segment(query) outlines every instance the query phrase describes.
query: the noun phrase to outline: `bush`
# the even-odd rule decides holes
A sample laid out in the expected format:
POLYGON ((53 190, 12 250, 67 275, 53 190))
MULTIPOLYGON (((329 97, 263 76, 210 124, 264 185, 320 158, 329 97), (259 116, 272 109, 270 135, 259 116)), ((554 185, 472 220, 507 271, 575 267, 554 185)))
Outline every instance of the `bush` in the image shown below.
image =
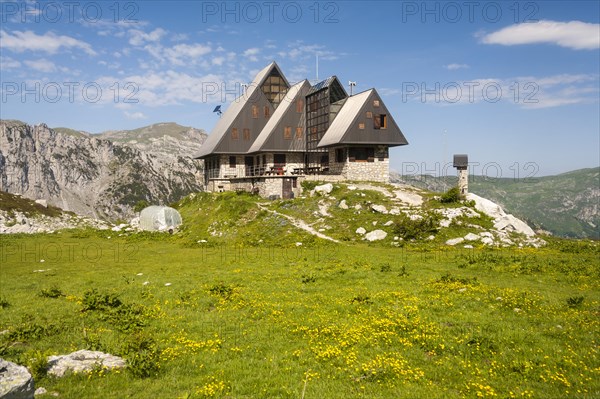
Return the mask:
POLYGON ((42 289, 39 294, 39 296, 49 298, 58 298, 64 295, 60 289, 58 287, 54 286, 55 287, 44 289, 42 289))
POLYGON ((420 239, 437 232, 439 219, 439 216, 432 214, 427 215, 422 218, 413 220, 403 214, 396 219, 393 229, 393 232, 404 239, 420 239))
POLYGON ((160 352, 154 339, 140 334, 132 335, 132 338, 123 345, 121 353, 123 357, 127 359, 127 369, 134 377, 141 378, 146 378, 157 374, 160 368, 160 352))
POLYGON ((10 305, 10 304, 5 298, 1 297, 0 298, 0 309, 4 309, 9 307, 10 305))
POLYGON ((461 194, 458 187, 453 187, 446 192, 442 195, 440 201, 443 203, 455 203, 459 202, 462 198, 461 194))
POLYGON ((82 311, 101 310, 106 310, 112 308, 117 308, 123 304, 116 294, 105 294, 99 293, 96 289, 92 289, 85 292, 82 301, 83 306, 82 311))

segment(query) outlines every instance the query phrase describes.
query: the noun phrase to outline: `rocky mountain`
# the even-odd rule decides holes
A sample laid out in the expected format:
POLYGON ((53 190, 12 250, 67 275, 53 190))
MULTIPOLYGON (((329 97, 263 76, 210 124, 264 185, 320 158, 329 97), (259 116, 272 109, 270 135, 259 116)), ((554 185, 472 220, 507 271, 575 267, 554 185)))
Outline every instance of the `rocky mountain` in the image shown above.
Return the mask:
POLYGON ((115 130, 94 134, 84 131, 80 131, 64 127, 53 128, 54 131, 76 137, 93 137, 123 144, 139 149, 140 151, 160 154, 164 156, 185 156, 192 157, 197 154, 207 135, 204 130, 191 127, 183 126, 173 122, 167 122, 165 123, 159 123, 132 130, 115 130))
MULTIPOLYGON (((490 178, 483 176, 469 176, 469 191, 490 199, 499 204, 509 212, 526 221, 537 229, 542 229, 562 237, 594 238, 598 240, 600 233, 600 167, 578 170, 558 175, 523 179, 501 178, 490 178)), ((399 175, 391 172, 391 180, 438 192, 444 191, 456 184, 456 176, 437 177, 421 175, 399 175)))
POLYGON ((31 126, 19 121, 0 120, 0 191, 18 194, 31 199, 45 199, 51 205, 80 214, 97 218, 118 219, 132 216, 134 206, 141 201, 156 204, 166 204, 177 200, 192 192, 201 191, 202 165, 190 156, 200 144, 192 141, 201 140, 205 137, 201 131, 173 124, 160 124, 127 132, 108 132, 98 135, 61 128, 54 130, 44 124, 31 126), (157 141, 163 142, 159 149, 157 141), (161 131, 161 125, 167 128, 161 131))

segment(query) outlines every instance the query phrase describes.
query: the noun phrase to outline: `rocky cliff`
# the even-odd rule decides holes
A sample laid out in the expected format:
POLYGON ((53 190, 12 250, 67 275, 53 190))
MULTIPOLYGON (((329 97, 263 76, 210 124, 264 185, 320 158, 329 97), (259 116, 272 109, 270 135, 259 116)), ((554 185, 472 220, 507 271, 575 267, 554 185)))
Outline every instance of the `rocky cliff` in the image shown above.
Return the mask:
MULTIPOLYGON (((79 135, 58 132, 49 128, 45 124, 30 126, 20 121, 0 121, 0 190, 21 195, 33 199, 45 199, 51 205, 86 216, 111 219, 132 217, 134 205, 143 200, 153 204, 166 204, 177 200, 192 192, 201 191, 201 164, 190 157, 159 151, 143 151, 131 145, 83 134, 79 135)), ((172 140, 167 138, 163 142, 172 140)))

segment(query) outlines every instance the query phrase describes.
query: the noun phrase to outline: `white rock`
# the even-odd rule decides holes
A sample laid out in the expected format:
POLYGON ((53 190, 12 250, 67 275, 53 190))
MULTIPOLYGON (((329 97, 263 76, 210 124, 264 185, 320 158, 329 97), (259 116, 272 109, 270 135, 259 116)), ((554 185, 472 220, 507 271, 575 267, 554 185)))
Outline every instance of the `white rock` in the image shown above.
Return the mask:
POLYGON ((294 244, 298 247, 303 245, 302 242, 297 242, 294 244))
POLYGON ((387 214, 388 212, 386 207, 382 205, 375 205, 375 204, 371 206, 371 209, 376 212, 380 213, 387 214))
POLYGON ((111 228, 111 231, 117 232, 121 231, 121 228, 119 226, 115 226, 111 228))
POLYGON ((399 208, 395 207, 393 207, 389 212, 389 214, 394 215, 399 215, 401 212, 399 208))
POLYGON ((475 202, 475 208, 480 211, 490 216, 494 219, 494 227, 499 230, 510 229, 522 234, 529 236, 534 236, 535 232, 526 223, 510 214, 506 214, 502 208, 497 204, 487 199, 478 196, 472 193, 469 193, 466 198, 475 202))
POLYGON ((394 222, 390 220, 391 221, 387 221, 384 225, 384 226, 388 227, 386 226, 391 226, 394 222))
POLYGON ((463 242, 465 238, 459 237, 458 238, 450 239, 446 241, 446 245, 452 245, 452 246, 463 242))
POLYGON ((365 239, 371 242, 385 239, 387 236, 387 232, 379 229, 370 232, 366 234, 365 239))
POLYGON ((314 190, 315 192, 320 194, 323 195, 329 194, 331 193, 333 189, 333 185, 330 183, 325 183, 327 184, 320 185, 315 187, 314 190))
POLYGON ((473 246, 468 244, 466 245, 464 245, 463 248, 468 249, 473 249, 473 246))
POLYGON ((144 274, 142 273, 137 273, 137 276, 141 276, 144 274))
POLYGON ((99 366, 109 369, 117 369, 126 367, 125 359, 98 351, 80 350, 67 355, 55 356, 48 357, 48 375, 58 377, 62 377, 68 372, 78 373, 84 371, 88 371, 99 366))
POLYGON ((167 286, 167 287, 172 285, 172 283, 166 283, 163 285, 167 286))
POLYGON ((35 390, 34 395, 38 396, 39 395, 43 395, 47 393, 47 390, 45 388, 41 387, 40 387, 35 390))
POLYGON ((488 237, 483 237, 481 240, 482 243, 488 245, 492 245, 494 244, 494 240, 492 238, 488 237))
POLYGON ((348 204, 347 206, 346 200, 342 200, 338 205, 339 208, 344 209, 349 209, 348 204))
POLYGON ((440 222, 440 227, 444 227, 446 228, 450 226, 451 222, 451 220, 449 219, 442 219, 440 222))
POLYGON ((493 234, 489 232, 481 232, 479 235, 482 237, 486 237, 493 238, 493 234))
POLYGON ((417 221, 423 219, 423 217, 421 215, 417 214, 410 214, 409 217, 410 220, 413 221, 417 221))
POLYGON ((151 283, 148 281, 146 281, 141 285, 145 286, 151 283))
POLYGON ((359 227, 358 229, 357 227, 356 234, 363 235, 366 233, 366 229, 362 227, 359 227))
POLYGON ((372 224, 374 226, 376 226, 378 222, 377 221, 373 221, 372 224))
POLYGON ((0 358, 0 398, 15 399, 33 399, 35 390, 33 378, 27 368, 5 360, 0 358))
POLYGON ((359 204, 356 204, 354 207, 355 210, 361 210, 362 208, 363 207, 359 204))
POLYGON ((36 202, 35 203, 39 204, 45 207, 49 206, 47 205, 47 201, 44 199, 39 199, 34 201, 36 202))
POLYGON ((468 241, 476 241, 480 239, 481 237, 479 235, 472 233, 468 233, 468 234, 464 236, 464 239, 468 241))
POLYGON ((431 235, 426 239, 430 240, 434 240, 435 238, 435 236, 433 235, 431 235))

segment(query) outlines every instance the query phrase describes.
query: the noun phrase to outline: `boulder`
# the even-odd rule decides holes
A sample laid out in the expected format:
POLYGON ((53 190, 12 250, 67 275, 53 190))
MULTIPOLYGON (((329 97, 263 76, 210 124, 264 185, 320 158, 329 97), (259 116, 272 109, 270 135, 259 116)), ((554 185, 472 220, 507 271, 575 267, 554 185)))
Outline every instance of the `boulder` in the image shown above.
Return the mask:
POLYGON ((326 195, 331 193, 333 189, 333 185, 331 183, 327 183, 322 185, 316 186, 313 191, 322 195, 326 195))
POLYGON ((347 206, 346 200, 342 200, 338 205, 339 208, 344 209, 349 209, 348 204, 347 206))
POLYGON ((45 207, 49 206, 47 204, 47 200, 43 199, 37 199, 39 200, 35 200, 35 204, 36 203, 45 207))
POLYGON ((465 239, 461 237, 457 237, 459 238, 450 239, 446 241, 446 245, 451 245, 451 246, 462 243, 464 240, 465 239))
POLYGON ((5 360, 0 358, 0 398, 5 399, 33 399, 35 390, 33 379, 27 368, 5 360))
POLYGON ((358 229, 357 227, 356 234, 363 235, 366 233, 366 229, 362 227, 359 227, 358 229))
POLYGON ((365 239, 371 242, 385 239, 387 236, 387 232, 379 229, 370 232, 366 234, 365 239))
POLYGON ((122 368, 126 367, 125 359, 98 351, 80 350, 67 355, 53 356, 48 357, 48 374, 57 377, 62 377, 68 372, 78 373, 91 370, 98 366, 104 367, 108 369, 122 368))
POLYGON ((480 239, 481 237, 479 235, 472 233, 468 233, 468 234, 464 236, 464 239, 468 241, 476 241, 480 239))
POLYGON ((481 240, 482 243, 486 245, 492 245, 494 244, 494 240, 492 238, 488 237, 483 237, 481 240))

